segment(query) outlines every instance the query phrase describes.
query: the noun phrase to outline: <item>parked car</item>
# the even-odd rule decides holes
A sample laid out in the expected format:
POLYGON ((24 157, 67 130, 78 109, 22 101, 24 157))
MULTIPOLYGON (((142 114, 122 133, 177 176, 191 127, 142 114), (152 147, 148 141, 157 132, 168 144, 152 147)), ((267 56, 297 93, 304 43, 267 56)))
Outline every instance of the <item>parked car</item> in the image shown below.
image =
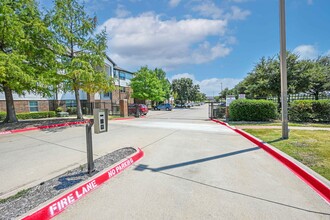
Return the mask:
POLYGON ((130 115, 136 115, 137 108, 139 108, 139 111, 140 115, 147 115, 148 111, 148 107, 144 104, 130 104, 128 107, 129 116, 130 115))
POLYGON ((160 104, 154 107, 154 110, 162 110, 171 111, 173 107, 172 106, 172 105, 167 103, 165 104, 160 104))

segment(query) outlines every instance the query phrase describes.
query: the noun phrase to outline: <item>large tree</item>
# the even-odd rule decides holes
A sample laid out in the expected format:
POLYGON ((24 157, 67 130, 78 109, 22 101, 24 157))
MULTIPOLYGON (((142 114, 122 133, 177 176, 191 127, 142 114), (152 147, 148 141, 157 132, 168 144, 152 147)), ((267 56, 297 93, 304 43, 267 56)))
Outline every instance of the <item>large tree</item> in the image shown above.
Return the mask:
POLYGON ((132 79, 130 84, 133 91, 132 96, 134 98, 136 98, 142 100, 150 100, 154 102, 155 101, 163 101, 165 98, 165 93, 163 90, 162 82, 161 81, 157 75, 155 71, 151 70, 146 66, 145 67, 141 67, 136 73, 134 78, 132 79))
POLYGON ((192 79, 188 78, 181 78, 177 79, 174 79, 172 82, 172 89, 175 94, 176 94, 177 98, 181 103, 182 104, 186 102, 192 101, 196 101, 198 98, 199 89, 199 85, 194 85, 192 79))
POLYGON ((165 99, 169 100, 169 99, 171 95, 171 84, 167 78, 166 77, 166 72, 161 69, 155 68, 154 72, 159 80, 160 80, 161 85, 163 93, 164 93, 164 97, 165 99))
POLYGON ((330 61, 330 58, 325 57, 321 57, 315 61, 311 63, 311 67, 308 69, 307 73, 308 79, 307 77, 308 86, 308 90, 310 94, 314 95, 315 99, 317 100, 319 99, 319 95, 320 93, 330 89, 330 69, 329 60, 327 63, 327 59, 329 59, 330 61))
POLYGON ((52 31, 56 38, 58 46, 56 53, 61 63, 60 69, 60 73, 63 79, 65 91, 72 91, 74 92, 77 105, 77 116, 78 120, 83 118, 81 107, 80 96, 79 91, 82 90, 88 93, 103 92, 107 92, 113 90, 114 88, 113 80, 107 74, 104 69, 104 64, 106 45, 106 34, 104 30, 97 34, 96 34, 96 26, 97 18, 88 16, 83 7, 77 0, 55 0, 54 8, 48 14, 48 21, 52 31))
MULTIPOLYGON (((278 98, 278 102, 280 103, 281 91, 281 83, 279 55, 274 57, 268 58, 262 57, 260 61, 256 64, 253 70, 248 75, 241 83, 240 87, 235 88, 243 90, 252 98, 261 97, 265 98, 269 96, 275 96, 278 98)), ((305 61, 300 61, 298 56, 291 53, 287 53, 287 69, 288 91, 289 94, 292 94, 306 91, 308 87, 308 77, 306 72, 310 67, 309 63, 305 61)))
POLYGON ((19 95, 23 95, 30 92, 46 95, 50 95, 50 86, 54 77, 55 62, 54 55, 51 50, 53 45, 51 32, 47 28, 41 17, 38 6, 34 0, 1 0, 0 9, 0 92, 4 92, 6 100, 6 117, 4 122, 18 122, 14 106, 13 91, 19 95))

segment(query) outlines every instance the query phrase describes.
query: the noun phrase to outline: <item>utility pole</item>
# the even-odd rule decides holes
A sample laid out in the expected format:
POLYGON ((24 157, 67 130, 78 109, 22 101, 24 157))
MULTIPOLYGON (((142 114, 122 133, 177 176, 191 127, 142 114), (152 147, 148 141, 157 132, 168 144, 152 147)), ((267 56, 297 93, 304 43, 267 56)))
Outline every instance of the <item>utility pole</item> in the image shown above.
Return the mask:
POLYGON ((286 52, 286 41, 285 20, 285 0, 279 0, 280 22, 280 61, 281 83, 281 96, 282 118, 282 139, 287 139, 289 138, 288 121, 288 113, 287 92, 287 73, 286 52))

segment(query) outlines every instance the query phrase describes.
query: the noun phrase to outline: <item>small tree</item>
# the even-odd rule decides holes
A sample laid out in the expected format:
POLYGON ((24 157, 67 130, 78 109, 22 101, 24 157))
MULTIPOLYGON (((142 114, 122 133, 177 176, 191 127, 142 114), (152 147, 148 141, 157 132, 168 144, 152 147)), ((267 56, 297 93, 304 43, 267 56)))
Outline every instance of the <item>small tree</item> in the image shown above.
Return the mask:
POLYGON ((52 31, 56 37, 58 45, 56 52, 61 63, 60 69, 59 70, 62 76, 64 85, 64 91, 74 91, 77 105, 77 119, 83 119, 82 113, 79 90, 82 90, 89 93, 113 91, 114 87, 114 83, 110 76, 107 75, 103 68, 104 64, 106 45, 106 34, 104 29, 101 33, 95 35, 96 21, 96 17, 92 18, 87 15, 84 9, 84 6, 79 4, 77 0, 55 0, 55 4, 54 9, 49 12, 48 17, 48 21, 52 31))

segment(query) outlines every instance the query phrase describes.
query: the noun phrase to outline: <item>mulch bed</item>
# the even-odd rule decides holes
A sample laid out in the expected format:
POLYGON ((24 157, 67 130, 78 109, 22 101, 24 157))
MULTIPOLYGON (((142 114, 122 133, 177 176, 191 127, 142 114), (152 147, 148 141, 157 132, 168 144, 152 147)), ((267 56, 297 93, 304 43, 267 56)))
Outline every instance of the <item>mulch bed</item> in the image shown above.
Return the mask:
MULTIPOLYGON (((85 165, 78 167, 63 174, 47 181, 43 182, 38 185, 31 188, 27 189, 20 193, 20 196, 14 196, 0 201, 0 219, 13 219, 18 217, 22 215, 35 208, 41 204, 51 199, 72 187, 77 184, 82 182, 90 178, 87 172, 87 163, 85 165)), ((94 161, 95 169, 97 173, 103 170, 136 152, 134 148, 130 147, 126 147, 115 151, 99 158, 94 161)))

